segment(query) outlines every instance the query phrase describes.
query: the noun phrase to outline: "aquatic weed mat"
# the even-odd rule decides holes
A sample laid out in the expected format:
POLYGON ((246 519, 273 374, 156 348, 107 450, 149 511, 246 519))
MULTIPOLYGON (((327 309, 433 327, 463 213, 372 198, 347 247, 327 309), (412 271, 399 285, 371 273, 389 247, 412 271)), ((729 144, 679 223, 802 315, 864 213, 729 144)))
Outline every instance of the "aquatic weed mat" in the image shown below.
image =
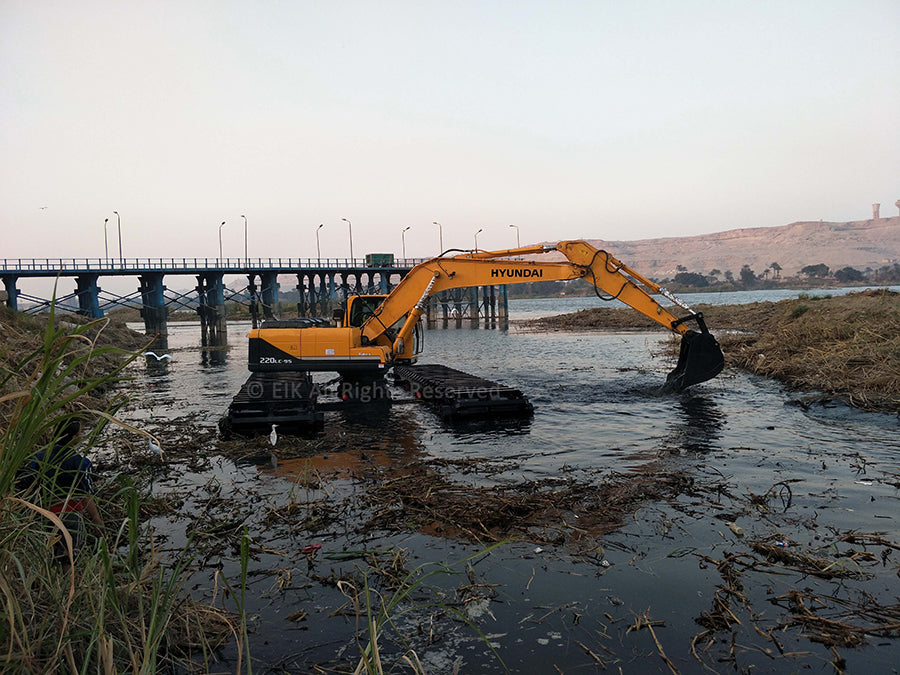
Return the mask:
POLYGON ((447 462, 424 462, 405 466, 383 476, 365 491, 364 498, 373 514, 365 528, 392 530, 411 529, 434 535, 474 542, 490 542, 517 537, 535 543, 594 547, 598 537, 620 526, 624 518, 642 503, 662 499, 693 489, 692 480, 682 472, 658 473, 654 472, 610 473, 594 484, 568 478, 525 481, 513 484, 482 486, 452 482, 440 470, 447 462))

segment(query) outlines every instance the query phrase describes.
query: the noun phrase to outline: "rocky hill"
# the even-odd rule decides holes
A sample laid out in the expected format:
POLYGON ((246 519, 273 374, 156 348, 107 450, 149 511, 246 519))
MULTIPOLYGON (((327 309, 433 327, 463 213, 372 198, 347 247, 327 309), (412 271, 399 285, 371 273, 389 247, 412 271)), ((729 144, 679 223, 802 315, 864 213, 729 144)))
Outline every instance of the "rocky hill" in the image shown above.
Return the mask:
POLYGON ((866 268, 874 269, 900 262, 900 217, 850 222, 799 222, 777 227, 743 228, 705 235, 624 241, 590 240, 593 245, 607 250, 644 275, 660 279, 673 277, 682 265, 687 271, 708 274, 711 270, 730 271, 737 277, 745 263, 759 275, 775 261, 781 266, 781 277, 796 275, 802 267, 823 263, 833 270, 849 266, 865 272, 866 268))

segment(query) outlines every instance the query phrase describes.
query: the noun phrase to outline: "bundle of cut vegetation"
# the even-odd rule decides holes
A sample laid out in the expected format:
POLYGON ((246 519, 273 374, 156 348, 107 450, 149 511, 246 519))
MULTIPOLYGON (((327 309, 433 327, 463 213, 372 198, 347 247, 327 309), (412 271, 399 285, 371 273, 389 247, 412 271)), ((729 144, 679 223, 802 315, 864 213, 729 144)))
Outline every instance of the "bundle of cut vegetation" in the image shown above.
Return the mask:
MULTIPOLYGON (((802 296, 796 299, 740 305, 700 305, 695 308, 701 312, 723 348, 727 364, 786 383, 791 389, 819 392, 828 398, 839 399, 862 409, 900 413, 900 294, 886 289, 879 289, 833 297, 802 296)), ((659 327, 632 309, 599 308, 528 322, 529 328, 565 330, 640 328, 659 327)))
POLYGON ((235 631, 228 613, 190 601, 181 591, 189 560, 186 552, 167 567, 161 562, 139 521, 140 497, 137 489, 120 476, 92 477, 87 457, 107 423, 122 424, 114 417, 123 400, 110 394, 112 385, 136 353, 128 350, 144 341, 121 327, 112 327, 107 320, 85 321, 59 317, 53 309, 40 318, 0 312, 0 551, 0 670, 7 672, 120 672, 149 673, 174 666, 181 670, 205 669, 216 647, 235 631))

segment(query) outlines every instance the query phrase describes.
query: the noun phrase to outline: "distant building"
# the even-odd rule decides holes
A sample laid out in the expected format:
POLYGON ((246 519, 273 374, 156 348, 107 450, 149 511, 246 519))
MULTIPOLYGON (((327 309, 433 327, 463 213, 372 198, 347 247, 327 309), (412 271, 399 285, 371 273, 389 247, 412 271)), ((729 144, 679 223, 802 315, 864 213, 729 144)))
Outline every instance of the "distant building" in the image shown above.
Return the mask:
POLYGON ((872 204, 873 215, 873 219, 877 219, 876 220, 880 218, 880 203, 876 203, 872 204))

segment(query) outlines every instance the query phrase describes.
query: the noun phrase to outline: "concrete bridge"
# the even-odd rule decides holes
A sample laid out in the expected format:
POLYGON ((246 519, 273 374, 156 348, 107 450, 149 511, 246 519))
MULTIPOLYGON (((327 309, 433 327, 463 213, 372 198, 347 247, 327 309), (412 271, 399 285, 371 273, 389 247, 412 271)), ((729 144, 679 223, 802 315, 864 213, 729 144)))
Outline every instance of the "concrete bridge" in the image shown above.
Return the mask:
MULTIPOLYGON (((53 299, 24 294, 17 285, 21 279, 34 278, 56 279, 74 278, 75 292, 55 298, 57 305, 91 318, 102 318, 108 309, 123 306, 139 308, 148 335, 166 336, 168 312, 172 306, 196 310, 210 344, 224 343, 226 334, 226 302, 237 302, 247 306, 255 324, 258 316, 274 319, 279 310, 279 275, 295 275, 299 297, 297 316, 329 316, 335 304, 354 294, 388 293, 421 259, 394 260, 392 264, 367 264, 360 259, 235 258, 142 258, 128 259, 76 258, 72 259, 34 259, 0 260, 0 274, 6 293, 6 304, 15 311, 39 312, 48 308, 53 299), (101 277, 136 277, 137 290, 126 296, 102 290, 101 277), (172 293, 164 283, 166 276, 193 276, 197 285, 188 293, 172 293), (237 289, 225 285, 225 275, 245 277, 247 284, 237 289)), ((432 299, 426 320, 473 318, 504 319, 507 315, 506 286, 459 289, 432 299)))

